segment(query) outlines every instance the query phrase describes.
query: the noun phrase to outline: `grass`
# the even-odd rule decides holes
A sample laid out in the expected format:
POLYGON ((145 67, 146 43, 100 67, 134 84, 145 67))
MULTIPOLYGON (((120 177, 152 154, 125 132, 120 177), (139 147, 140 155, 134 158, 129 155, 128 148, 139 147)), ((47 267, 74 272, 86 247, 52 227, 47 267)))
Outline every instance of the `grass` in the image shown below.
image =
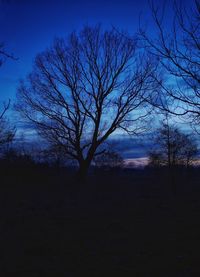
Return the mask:
POLYGON ((200 245, 200 194, 199 173, 196 169, 191 172, 181 172, 172 176, 166 172, 136 171, 126 173, 103 176, 91 176, 87 184, 81 187, 77 185, 72 175, 47 169, 34 170, 11 169, 1 172, 2 180, 0 188, 0 243, 1 247, 0 270, 0 276, 89 276, 105 276, 168 277, 200 276, 200 257, 199 253, 200 245))

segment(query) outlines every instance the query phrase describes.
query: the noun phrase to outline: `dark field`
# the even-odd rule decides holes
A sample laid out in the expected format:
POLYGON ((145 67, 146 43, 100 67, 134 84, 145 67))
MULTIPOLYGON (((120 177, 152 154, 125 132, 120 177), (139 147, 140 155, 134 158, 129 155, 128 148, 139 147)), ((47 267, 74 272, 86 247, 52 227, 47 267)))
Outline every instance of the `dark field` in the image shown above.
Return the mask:
POLYGON ((119 174, 91 176, 87 184, 78 185, 71 174, 46 168, 38 169, 1 169, 2 179, 0 189, 0 243, 1 247, 0 270, 0 276, 18 276, 22 277, 43 276, 120 276, 171 277, 200 276, 200 193, 199 170, 181 171, 170 174, 166 171, 152 171, 148 170, 124 172, 119 174))

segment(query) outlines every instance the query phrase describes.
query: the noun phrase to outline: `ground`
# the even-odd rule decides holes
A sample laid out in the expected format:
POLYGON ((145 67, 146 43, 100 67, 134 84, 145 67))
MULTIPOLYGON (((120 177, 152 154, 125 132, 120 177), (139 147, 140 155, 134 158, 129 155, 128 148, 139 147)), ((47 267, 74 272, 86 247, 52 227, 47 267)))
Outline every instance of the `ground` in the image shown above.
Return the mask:
POLYGON ((75 179, 62 172, 49 171, 44 169, 29 176, 28 171, 22 179, 23 171, 3 172, 0 190, 0 243, 1 247, 0 270, 0 276, 18 276, 22 277, 43 276, 92 276, 104 276, 169 277, 200 276, 200 193, 199 174, 197 170, 188 173, 182 172, 176 176, 163 172, 136 171, 110 175, 106 173, 99 176, 90 176, 88 183, 77 185, 75 179))

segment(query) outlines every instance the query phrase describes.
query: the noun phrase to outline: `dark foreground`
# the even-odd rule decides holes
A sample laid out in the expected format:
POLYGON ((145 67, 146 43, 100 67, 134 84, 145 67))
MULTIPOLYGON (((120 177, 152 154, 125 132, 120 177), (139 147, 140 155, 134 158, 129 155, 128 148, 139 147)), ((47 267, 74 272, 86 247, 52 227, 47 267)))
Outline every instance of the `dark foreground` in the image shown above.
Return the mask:
POLYGON ((73 276, 105 276, 168 277, 200 276, 200 192, 199 171, 194 171, 185 173, 181 172, 171 176, 165 172, 136 171, 112 176, 90 177, 90 182, 79 188, 73 178, 64 173, 46 169, 32 171, 14 169, 1 172, 2 179, 0 189, 0 255, 0 276, 18 276, 22 277, 43 276, 73 276))

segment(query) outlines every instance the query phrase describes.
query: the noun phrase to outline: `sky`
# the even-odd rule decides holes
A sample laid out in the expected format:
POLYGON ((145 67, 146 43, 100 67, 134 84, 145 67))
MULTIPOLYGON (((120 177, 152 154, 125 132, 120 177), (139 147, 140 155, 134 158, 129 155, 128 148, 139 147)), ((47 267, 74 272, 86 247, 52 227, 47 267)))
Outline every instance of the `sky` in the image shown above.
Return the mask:
POLYGON ((132 35, 137 31, 140 14, 146 23, 149 21, 150 13, 148 4, 148 0, 94 0, 44 0, 0 0, 0 28, 1 32, 0 41, 4 43, 6 48, 9 53, 13 53, 17 60, 8 60, 0 70, 0 101, 4 101, 9 98, 14 99, 19 80, 24 78, 31 70, 34 59, 36 55, 51 45, 54 38, 68 36, 72 31, 81 29, 84 24, 94 25, 100 23, 104 26, 109 28, 113 25, 121 29, 128 30, 132 35))
MULTIPOLYGON (((16 60, 7 60, 0 69, 0 104, 9 99, 9 97, 14 104, 16 91, 20 80, 26 77, 31 71, 35 56, 51 45, 55 37, 65 37, 75 30, 80 30, 85 24, 92 25, 101 23, 106 29, 113 25, 120 29, 126 30, 132 35, 138 30, 139 17, 143 25, 147 26, 152 34, 152 25, 148 0, 57 0, 0 0, 0 29, 1 31, 0 42, 4 42, 7 52, 13 54, 16 60)), ((162 0, 155 0, 156 4, 160 4, 162 0)), ((173 1, 168 0, 168 3, 172 3, 173 1)), ((188 1, 184 0, 185 4, 188 1)))

